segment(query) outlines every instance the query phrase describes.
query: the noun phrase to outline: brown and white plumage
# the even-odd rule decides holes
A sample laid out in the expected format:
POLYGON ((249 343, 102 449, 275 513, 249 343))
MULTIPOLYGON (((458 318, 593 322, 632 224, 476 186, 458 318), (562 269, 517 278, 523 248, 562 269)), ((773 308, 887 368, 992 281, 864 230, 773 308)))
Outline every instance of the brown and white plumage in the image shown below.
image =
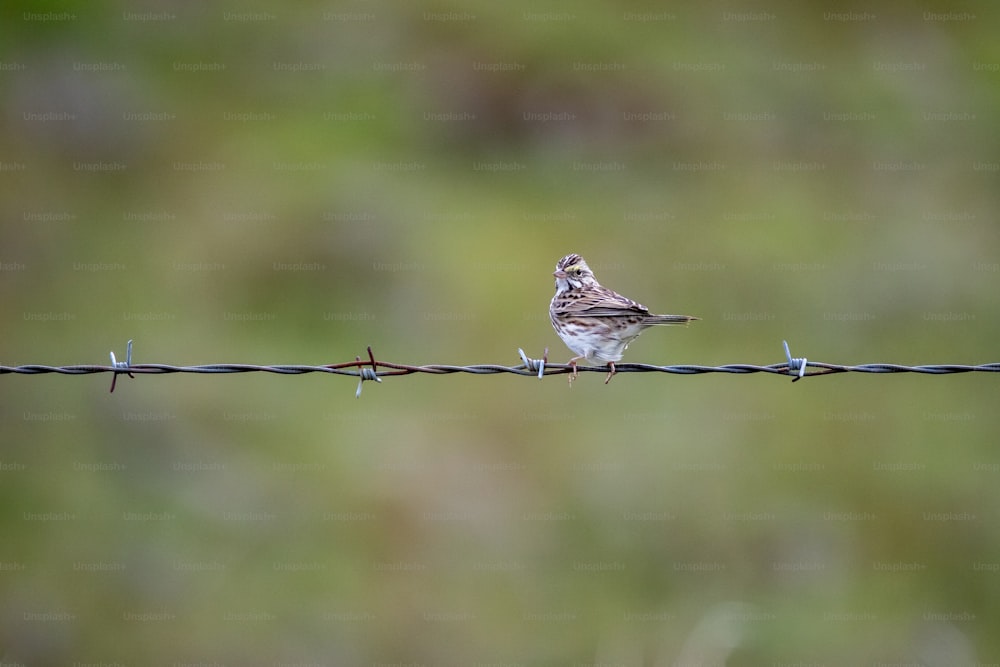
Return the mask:
POLYGON ((590 362, 605 362, 609 367, 608 382, 615 372, 614 362, 619 361, 628 345, 650 326, 684 324, 700 318, 683 315, 654 315, 644 306, 601 285, 583 258, 576 254, 568 254, 559 261, 554 272, 556 292, 550 303, 550 319, 556 332, 567 346, 577 355, 568 362, 575 367, 577 359, 585 359, 590 362))

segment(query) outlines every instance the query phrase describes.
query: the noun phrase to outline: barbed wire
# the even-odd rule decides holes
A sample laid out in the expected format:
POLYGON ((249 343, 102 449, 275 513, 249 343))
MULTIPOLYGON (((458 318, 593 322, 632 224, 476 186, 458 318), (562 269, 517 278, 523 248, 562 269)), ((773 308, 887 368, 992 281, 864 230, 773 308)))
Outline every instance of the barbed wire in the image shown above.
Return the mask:
MULTIPOLYGON (((214 364, 183 366, 163 364, 132 364, 132 339, 127 344, 126 361, 118 361, 114 353, 110 352, 111 366, 81 365, 58 366, 40 365, 0 366, 0 374, 24 374, 28 375, 52 373, 70 375, 113 373, 110 391, 114 391, 119 375, 125 374, 132 378, 137 374, 150 375, 177 373, 237 373, 260 372, 290 375, 324 373, 359 377, 356 397, 360 397, 363 381, 381 382, 382 378, 420 373, 435 374, 467 373, 484 375, 505 373, 542 378, 546 376, 584 372, 608 373, 608 367, 548 363, 546 349, 542 359, 531 359, 519 348, 522 364, 515 366, 488 364, 460 366, 435 364, 419 366, 378 361, 369 346, 367 360, 356 357, 354 361, 327 365, 282 365, 214 364)), ((686 375, 713 373, 747 374, 766 373, 793 377, 793 382, 802 378, 843 373, 915 373, 935 375, 975 372, 1000 372, 1000 362, 975 365, 952 364, 911 366, 885 363, 850 365, 833 364, 792 357, 787 342, 783 341, 786 361, 770 365, 732 364, 717 366, 695 365, 673 365, 665 366, 637 363, 616 364, 614 374, 636 372, 656 372, 686 375)))

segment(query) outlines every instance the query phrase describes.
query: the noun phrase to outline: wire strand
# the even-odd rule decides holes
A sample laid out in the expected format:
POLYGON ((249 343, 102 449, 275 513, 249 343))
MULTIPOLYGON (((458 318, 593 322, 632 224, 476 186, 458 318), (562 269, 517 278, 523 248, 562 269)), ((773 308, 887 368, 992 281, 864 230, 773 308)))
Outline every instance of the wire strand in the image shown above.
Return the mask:
MULTIPOLYGON (((131 364, 132 341, 129 341, 126 361, 120 363, 111 352, 111 365, 74 365, 60 366, 42 365, 0 366, 0 374, 49 374, 80 375, 113 373, 111 392, 119 375, 153 375, 179 373, 223 374, 260 372, 287 375, 322 373, 359 377, 358 396, 363 382, 370 379, 381 383, 381 378, 421 373, 440 375, 462 373, 482 375, 507 374, 542 377, 580 372, 609 372, 607 367, 547 363, 547 349, 541 360, 531 359, 518 349, 523 363, 516 366, 493 364, 465 365, 410 365, 376 360, 369 346, 367 360, 356 357, 354 361, 328 365, 264 365, 220 363, 190 366, 180 366, 165 364, 131 364)), ((746 374, 765 373, 792 377, 794 381, 807 377, 845 373, 914 373, 936 375, 976 372, 1000 372, 1000 362, 973 365, 953 364, 931 365, 906 365, 883 363, 852 365, 831 364, 792 357, 785 342, 786 361, 770 365, 730 364, 717 366, 701 365, 657 365, 637 363, 615 364, 616 374, 657 372, 684 375, 698 375, 712 373, 746 374)))
MULTIPOLYGON (((127 373, 153 375, 181 373, 223 374, 260 372, 291 375, 323 373, 361 377, 358 362, 350 362, 352 367, 297 365, 213 364, 190 366, 177 366, 166 364, 138 364, 126 367, 87 365, 52 366, 44 365, 0 366, 0 374, 22 374, 27 375, 48 374, 83 375, 105 373, 127 373)), ((841 365, 810 361, 805 365, 814 372, 807 371, 803 377, 853 372, 860 373, 914 373, 940 375, 974 372, 1000 372, 1000 362, 975 365, 946 364, 909 366, 905 365, 880 363, 853 365, 841 365)), ((718 366, 692 365, 656 365, 636 363, 616 364, 616 374, 656 372, 684 375, 695 375, 713 373, 747 374, 768 373, 789 376, 793 370, 785 363, 761 366, 749 364, 730 364, 718 366)), ((417 366, 377 361, 379 378, 419 373, 438 374, 468 373, 485 375, 507 373, 526 376, 537 376, 537 371, 523 365, 511 366, 488 364, 462 366, 448 365, 427 365, 417 366)), ((575 368, 567 364, 545 364, 543 376, 573 373, 575 368)), ((584 366, 576 366, 579 372, 608 373, 608 367, 584 366)), ((370 369, 368 362, 362 362, 364 371, 370 369)))

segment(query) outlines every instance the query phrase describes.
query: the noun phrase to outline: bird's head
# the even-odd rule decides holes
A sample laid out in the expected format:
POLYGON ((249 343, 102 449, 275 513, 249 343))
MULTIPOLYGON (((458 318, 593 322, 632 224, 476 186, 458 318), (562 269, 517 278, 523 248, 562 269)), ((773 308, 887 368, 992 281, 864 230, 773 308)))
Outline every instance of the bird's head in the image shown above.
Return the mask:
POLYGON ((563 291, 567 289, 576 289, 586 286, 592 286, 598 284, 592 271, 583 258, 576 254, 569 254, 562 258, 557 264, 553 275, 556 279, 556 291, 563 291))

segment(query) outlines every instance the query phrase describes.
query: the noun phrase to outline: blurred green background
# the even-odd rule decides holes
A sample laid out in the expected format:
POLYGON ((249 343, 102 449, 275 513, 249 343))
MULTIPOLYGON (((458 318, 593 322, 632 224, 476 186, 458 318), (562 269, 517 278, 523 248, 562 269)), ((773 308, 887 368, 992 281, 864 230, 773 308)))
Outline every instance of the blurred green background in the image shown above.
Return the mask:
MULTIPOLYGON (((785 338, 795 355, 833 363, 975 364, 997 361, 1000 48, 996 3, 678 3, 338 3, 73 3, 8 9, 0 26, 0 242, 1 364, 105 364, 135 339, 134 363, 339 363, 373 349, 380 360, 414 364, 518 364, 517 348, 564 363, 570 356, 546 321, 554 263, 567 252, 583 253, 603 283, 659 311, 702 316, 691 328, 647 331, 624 361, 670 364, 778 363, 785 338)), ((1000 461, 997 375, 849 375, 792 382, 775 376, 622 374, 609 384, 588 372, 569 390, 564 377, 417 375, 367 384, 359 401, 350 377, 254 375, 122 377, 109 395, 109 375, 0 377, 0 660, 3 664, 242 665, 701 665, 994 664, 1000 662, 1000 461)))

